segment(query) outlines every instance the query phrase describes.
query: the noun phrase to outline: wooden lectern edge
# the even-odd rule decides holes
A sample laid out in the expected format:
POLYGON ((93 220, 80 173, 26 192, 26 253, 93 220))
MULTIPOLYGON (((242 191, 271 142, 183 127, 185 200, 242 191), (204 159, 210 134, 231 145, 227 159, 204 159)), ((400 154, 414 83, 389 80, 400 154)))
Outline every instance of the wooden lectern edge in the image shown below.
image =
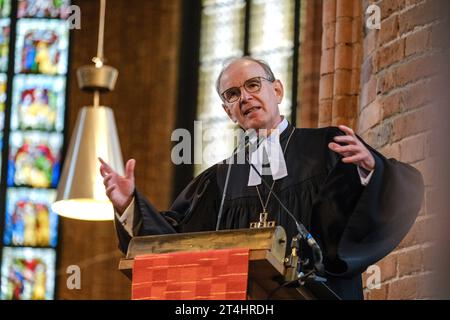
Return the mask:
POLYGON ((273 255, 280 261, 284 260, 286 248, 286 234, 284 228, 278 226, 274 227, 257 229, 241 229, 229 230, 209 231, 148 236, 136 237, 132 238, 128 246, 127 251, 126 258, 130 259, 135 256, 150 253, 164 253, 184 251, 204 251, 218 249, 227 249, 240 247, 252 250, 266 249, 270 249, 273 255))
MULTIPOLYGON (((267 249, 256 249, 254 250, 250 250, 249 255, 249 261, 250 263, 258 261, 262 261, 267 260, 280 275, 283 275, 285 271, 284 265, 278 261, 276 257, 267 249)), ((132 278, 131 270, 133 269, 134 263, 134 259, 132 258, 130 259, 124 258, 119 261, 119 267, 118 269, 130 279, 132 278)))
MULTIPOLYGON (((249 261, 265 260, 265 259, 269 260, 276 270, 283 274, 284 270, 284 267, 274 256, 270 251, 271 250, 263 249, 259 250, 255 249, 257 250, 250 250, 249 255, 249 261)), ((129 259, 125 258, 122 258, 119 263, 119 270, 124 271, 122 270, 132 269, 134 264, 134 260, 133 258, 129 259)))
POLYGON ((134 264, 134 257, 149 254, 162 254, 172 252, 203 251, 237 248, 248 248, 249 252, 249 276, 250 280, 254 276, 261 278, 264 271, 273 276, 283 276, 285 272, 284 263, 286 240, 286 234, 284 228, 280 226, 266 228, 256 229, 246 229, 226 230, 199 232, 148 236, 136 237, 131 240, 129 244, 126 256, 119 263, 119 270, 123 272, 129 279, 132 279, 132 271, 134 264))

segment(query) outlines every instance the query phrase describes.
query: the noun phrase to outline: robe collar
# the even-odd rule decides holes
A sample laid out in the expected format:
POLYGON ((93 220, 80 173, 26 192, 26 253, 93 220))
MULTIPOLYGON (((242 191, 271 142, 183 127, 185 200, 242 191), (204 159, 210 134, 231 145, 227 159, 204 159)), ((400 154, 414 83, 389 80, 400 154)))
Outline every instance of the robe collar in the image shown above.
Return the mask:
MULTIPOLYGON (((288 128, 288 121, 283 116, 283 119, 267 138, 262 141, 256 150, 253 151, 250 155, 250 161, 261 174, 262 175, 272 175, 274 181, 282 178, 288 175, 285 158, 283 152, 280 142, 280 135, 288 128), (264 151, 267 155, 268 161, 270 165, 270 168, 263 168, 264 151)), ((249 173, 248 186, 256 186, 261 184, 261 178, 251 165, 249 173)), ((256 142, 257 137, 253 136, 250 140, 250 144, 256 142)))

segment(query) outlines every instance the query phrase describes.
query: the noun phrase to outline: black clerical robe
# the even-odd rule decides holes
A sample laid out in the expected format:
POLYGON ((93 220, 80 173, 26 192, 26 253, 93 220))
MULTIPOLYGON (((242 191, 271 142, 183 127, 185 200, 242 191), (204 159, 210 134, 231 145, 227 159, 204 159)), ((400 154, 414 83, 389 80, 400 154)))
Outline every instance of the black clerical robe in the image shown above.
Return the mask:
MULTIPOLYGON (((303 223, 320 245, 323 253, 328 286, 344 299, 363 299, 361 274, 369 266, 384 257, 396 247, 411 227, 420 209, 423 196, 423 182, 421 174, 411 166, 392 159, 387 159, 375 150, 367 146, 376 160, 375 170, 367 186, 362 186, 356 165, 343 163, 340 155, 327 148, 334 136, 344 134, 335 127, 315 129, 297 129, 290 125, 280 134, 280 142, 283 150, 293 129, 294 132, 285 153, 288 176, 275 181, 274 191, 286 207, 303 223)), ((194 179, 175 200, 169 211, 159 212, 136 190, 133 235, 150 235, 180 232, 194 232, 215 230, 228 164, 220 163, 209 168, 194 179)), ((233 164, 231 170, 220 229, 248 228, 250 223, 258 221, 262 206, 256 188, 247 186, 250 167, 246 164, 233 164)), ((267 207, 269 218, 285 228, 289 242, 296 232, 295 225, 272 196, 267 207)), ((131 237, 116 220, 120 248, 125 253, 131 237)), ((262 183, 259 187, 264 202, 269 192, 262 183)), ((308 247, 303 244, 301 251, 303 257, 309 257, 311 253, 308 247)))

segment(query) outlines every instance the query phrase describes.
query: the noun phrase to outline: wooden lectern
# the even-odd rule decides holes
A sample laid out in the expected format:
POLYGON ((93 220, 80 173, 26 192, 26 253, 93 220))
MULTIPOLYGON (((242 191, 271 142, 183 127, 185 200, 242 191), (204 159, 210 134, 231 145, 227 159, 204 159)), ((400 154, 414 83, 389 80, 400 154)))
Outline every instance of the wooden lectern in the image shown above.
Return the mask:
POLYGON ((306 300, 323 298, 328 299, 337 299, 324 284, 317 284, 307 280, 304 285, 299 287, 285 287, 279 288, 284 282, 285 268, 284 263, 286 248, 286 231, 280 226, 276 227, 253 229, 225 230, 213 232, 202 232, 135 237, 130 241, 126 257, 120 260, 119 268, 128 278, 132 279, 132 271, 135 257, 150 254, 161 254, 175 252, 194 252, 223 249, 244 248, 249 248, 249 262, 247 292, 247 298, 251 300, 258 299, 267 299, 268 295, 275 291, 271 299, 297 299, 306 300))

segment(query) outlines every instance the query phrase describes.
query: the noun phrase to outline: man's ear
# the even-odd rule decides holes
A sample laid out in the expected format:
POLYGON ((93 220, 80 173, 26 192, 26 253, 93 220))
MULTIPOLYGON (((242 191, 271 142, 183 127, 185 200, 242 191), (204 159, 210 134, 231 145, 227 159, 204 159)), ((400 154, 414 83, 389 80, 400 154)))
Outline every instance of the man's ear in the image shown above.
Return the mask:
POLYGON ((231 120, 236 123, 237 121, 237 120, 232 114, 229 107, 227 105, 223 104, 222 105, 222 106, 225 111, 231 120))
POLYGON ((277 103, 279 104, 282 102, 284 94, 284 89, 283 85, 280 80, 278 80, 278 79, 274 81, 274 86, 275 94, 277 98, 277 103))

